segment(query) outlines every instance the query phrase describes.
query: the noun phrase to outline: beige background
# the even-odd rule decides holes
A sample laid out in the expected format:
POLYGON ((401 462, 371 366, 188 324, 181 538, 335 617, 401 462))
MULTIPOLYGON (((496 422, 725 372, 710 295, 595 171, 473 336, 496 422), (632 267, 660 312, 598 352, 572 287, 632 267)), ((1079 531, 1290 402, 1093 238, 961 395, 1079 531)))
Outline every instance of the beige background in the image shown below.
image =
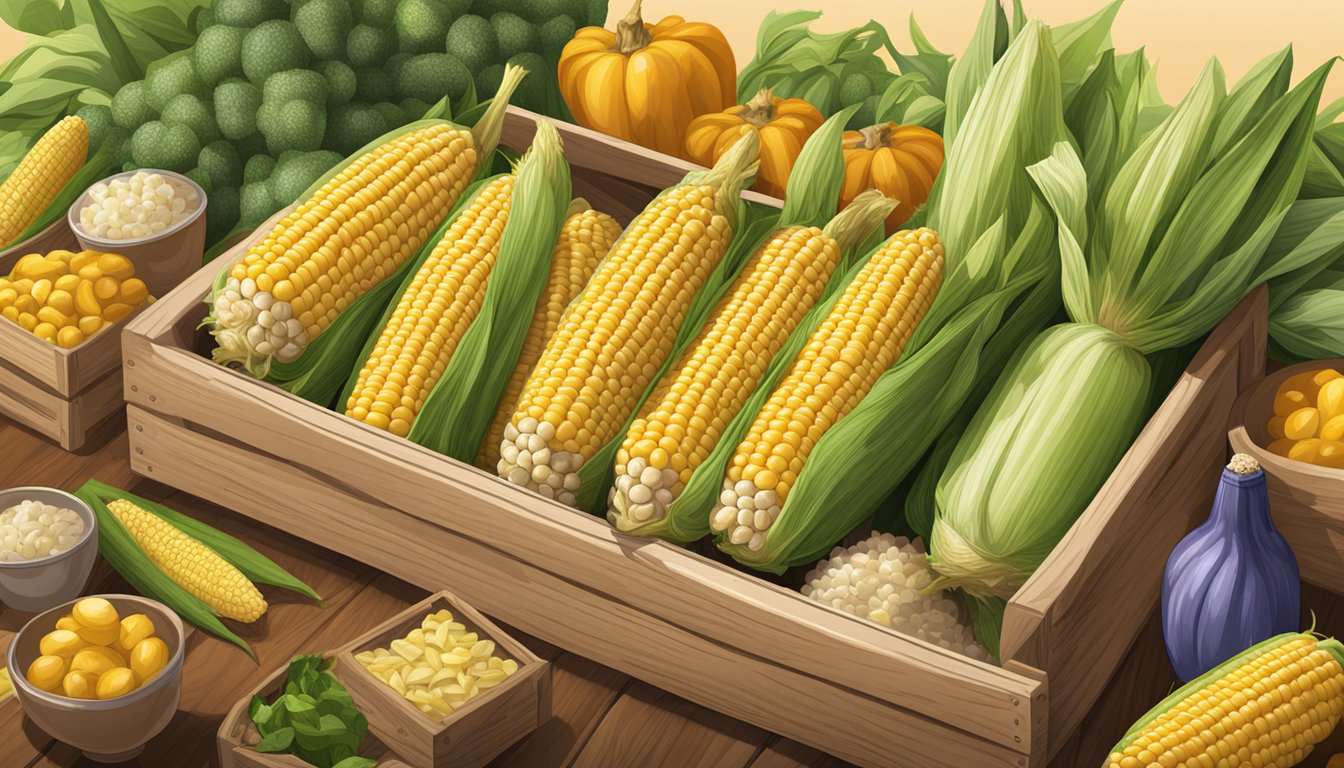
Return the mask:
MULTIPOLYGON (((1180 97, 1209 57, 1218 55, 1231 78, 1244 73, 1256 60, 1291 42, 1295 45, 1298 75, 1333 55, 1344 54, 1344 0, 1127 0, 1116 21, 1114 42, 1123 52, 1144 45, 1159 63, 1159 80, 1169 101, 1180 97)), ((829 32, 852 27, 874 18, 886 26, 902 50, 909 50, 907 19, 913 11, 932 42, 945 50, 960 51, 970 36, 983 0, 812 0, 798 3, 785 0, 645 0, 646 15, 654 19, 673 13, 716 24, 724 30, 737 53, 739 68, 753 56, 757 26, 767 11, 826 8, 816 27, 829 32)), ((1102 8, 1103 0, 1023 0, 1029 13, 1052 24, 1075 19, 1102 8)), ((22 37, 0 24, 0 60, 10 58, 20 45, 22 37)), ((1327 86, 1329 99, 1344 97, 1344 63, 1327 86)), ((611 0, 611 20, 621 17, 627 9, 627 0, 611 0)))

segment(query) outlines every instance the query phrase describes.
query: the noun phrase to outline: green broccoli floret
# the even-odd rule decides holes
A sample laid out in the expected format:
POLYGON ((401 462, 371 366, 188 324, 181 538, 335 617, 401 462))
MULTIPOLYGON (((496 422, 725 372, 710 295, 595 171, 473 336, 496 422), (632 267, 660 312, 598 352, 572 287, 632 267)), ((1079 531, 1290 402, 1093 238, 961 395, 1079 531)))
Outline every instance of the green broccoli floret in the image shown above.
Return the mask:
POLYGON ((447 52, 456 58, 471 72, 476 72, 500 60, 499 49, 493 26, 487 19, 474 15, 467 15, 458 18, 454 21, 447 34, 445 47, 447 52))
POLYGON ((206 7, 196 8, 194 23, 194 28, 198 37, 203 31, 211 26, 215 24, 215 15, 213 9, 206 7))
POLYGON ((859 72, 853 72, 843 78, 839 91, 839 103, 846 106, 860 103, 873 94, 872 84, 864 74, 859 72))
POLYGON ((586 3, 582 0, 528 0, 529 1, 518 5, 525 6, 520 9, 527 19, 535 24, 540 25, 549 20, 562 16, 568 16, 572 18, 585 18, 587 13, 586 3))
POLYGON ((192 57, 188 55, 180 55, 170 60, 150 67, 145 81, 147 88, 146 98, 150 106, 160 113, 173 97, 184 94, 202 95, 206 92, 196 74, 192 57))
POLYGON ((554 82, 555 76, 540 55, 532 52, 525 52, 511 57, 507 63, 525 68, 528 73, 521 81, 510 99, 510 103, 519 107, 543 114, 549 113, 550 84, 554 82))
POLYGON ((294 24, 286 20, 269 20, 248 32, 244 40, 242 52, 242 67, 247 79, 260 86, 270 75, 286 70, 306 67, 310 60, 310 54, 306 44, 294 24))
POLYGON ((295 201, 315 182, 343 160, 342 156, 330 151, 315 151, 313 152, 287 152, 280 157, 269 181, 271 198, 283 206, 295 201))
POLYGON ((441 3, 447 14, 449 21, 466 14, 471 11, 472 0, 442 0, 441 3))
MULTIPOLYGON (((117 162, 124 165, 129 164, 134 165, 134 150, 133 134, 127 133, 123 139, 117 150, 117 162)), ((117 130, 125 131, 127 130, 117 125, 117 130)))
POLYGON ((459 60, 449 54, 431 53, 413 57, 401 69, 396 91, 404 98, 414 98, 433 103, 447 95, 450 104, 456 105, 465 94, 471 81, 471 73, 459 60))
POLYGON ((391 128, 386 123, 384 117, 374 108, 365 104, 347 104, 339 107, 332 113, 331 128, 326 137, 324 148, 332 150, 344 156, 350 155, 370 142, 386 133, 391 128))
POLYGON ((496 13, 503 12, 512 12, 518 10, 519 3, 514 0, 475 0, 471 5, 472 12, 483 17, 487 18, 496 13))
POLYGON ((207 199, 206 210, 206 240, 208 244, 216 243, 233 231, 238 222, 240 211, 240 194, 237 186, 223 186, 216 183, 207 199))
POLYGON ((198 167, 182 173, 183 175, 195 182, 206 193, 207 197, 212 193, 212 183, 208 173, 198 167))
POLYGON ((324 105, 328 97, 328 86, 326 80, 320 72, 304 69, 293 69, 276 73, 267 78, 263 86, 263 103, 282 104, 296 99, 309 101, 317 105, 324 105))
POLYGON ((259 25, 269 19, 282 18, 285 14, 287 4, 273 0, 214 0, 212 7, 216 24, 225 24, 242 28, 251 28, 259 25))
POLYGON ((216 25, 207 29, 199 36, 193 49, 193 60, 197 74, 204 83, 214 86, 231 77, 242 76, 241 58, 243 42, 247 31, 241 28, 222 25, 216 25))
POLYGON ((256 114, 262 103, 261 89, 251 83, 241 80, 233 80, 217 85, 214 94, 214 107, 217 123, 222 134, 225 138, 236 141, 256 133, 256 114))
POLYGON ((127 160, 131 159, 129 147, 130 132, 116 125, 110 125, 106 130, 102 142, 99 146, 100 150, 105 148, 119 156, 125 151, 127 160))
MULTIPOLYGON (((396 104, 388 102, 380 102, 373 105, 375 110, 383 117, 390 129, 403 125, 409 121, 406 113, 396 104)), ((409 119, 418 119, 418 115, 409 119)))
POLYGON ((313 67, 314 71, 320 74, 325 81, 326 97, 326 104, 330 109, 353 100, 357 85, 357 79, 354 70, 348 65, 340 61, 325 61, 316 63, 313 67))
POLYGON ((326 127, 326 114, 324 108, 306 100, 295 99, 281 104, 263 101, 263 109, 258 115, 258 128, 265 138, 268 151, 274 156, 289 150, 309 151, 321 147, 326 127))
POLYGON ((438 50, 442 47, 452 17, 450 11, 441 0, 403 0, 397 4, 393 23, 399 50, 415 53, 422 53, 438 50))
POLYGON ((353 15, 348 0, 307 0, 295 7, 292 18, 312 53, 316 58, 337 59, 344 57, 346 39, 353 23, 353 15))
POLYGON ((201 143, 190 129, 182 125, 171 125, 155 120, 142 125, 132 136, 132 155, 136 166, 144 168, 155 168, 183 173, 195 166, 201 143))
POLYGON ((493 97, 497 92, 503 80, 504 64, 493 64, 479 71, 474 80, 478 97, 481 101, 493 97))
POLYGON ((210 143, 201 149, 196 165, 207 174, 215 187, 236 187, 242 182, 243 166, 236 149, 230 142, 221 140, 210 143))
POLYGON ((243 172, 243 180, 244 184, 268 180, 276 165, 276 161, 273 157, 263 154, 257 154, 247 160, 243 172))
POLYGON ((389 74, 379 68, 365 68, 356 70, 356 84, 355 99, 362 102, 372 103, 388 98, 393 88, 393 82, 389 74))
POLYGON ((263 180, 246 184, 240 191, 240 217, 239 226, 248 229, 253 229, 277 211, 281 206, 272 199, 269 184, 263 180))
POLYGON ((381 28, 390 28, 393 22, 397 0, 364 0, 356 5, 360 23, 381 28))
POLYGON ((584 4, 586 9, 585 20, 586 25, 591 26, 605 26, 608 16, 608 0, 587 0, 584 4))
POLYGON ((406 53, 397 53, 388 58, 382 67, 391 77, 394 83, 399 81, 401 69, 404 67, 405 63, 411 59, 413 55, 406 53))
POLYGON ((164 108, 161 119, 166 125, 182 125, 190 129, 201 142, 207 143, 220 138, 220 133, 210 106, 194 95, 183 94, 173 98, 164 108))
POLYGON ((85 122, 89 132, 89 140, 90 152, 96 151, 106 143, 108 133, 115 127, 110 107, 105 105, 86 105, 78 110, 75 114, 85 122))
POLYGON ((557 62, 565 45, 572 40, 577 30, 576 22, 570 17, 566 15, 561 15, 544 22, 539 28, 539 35, 542 52, 550 61, 557 62))
POLYGON ((234 142, 241 158, 250 158, 257 155, 264 155, 268 152, 265 137, 259 132, 255 132, 250 135, 234 142))
POLYGON ((408 122, 419 120, 423 118, 432 105, 420 99, 408 98, 404 98, 397 104, 406 116, 408 122))
POLYGON ((371 26, 360 24, 352 28, 348 36, 346 48, 347 52, 346 59, 350 66, 356 68, 381 66, 391 54, 393 43, 393 36, 389 31, 371 26))
POLYGON ((540 52, 540 40, 537 28, 517 15, 509 12, 501 12, 490 16, 490 22, 494 29, 498 43, 499 55, 507 59, 524 52, 540 52))
POLYGON ((147 86, 144 80, 132 82, 122 86, 112 98, 111 109, 113 120, 121 127, 132 131, 147 122, 155 118, 157 113, 147 102, 147 86))

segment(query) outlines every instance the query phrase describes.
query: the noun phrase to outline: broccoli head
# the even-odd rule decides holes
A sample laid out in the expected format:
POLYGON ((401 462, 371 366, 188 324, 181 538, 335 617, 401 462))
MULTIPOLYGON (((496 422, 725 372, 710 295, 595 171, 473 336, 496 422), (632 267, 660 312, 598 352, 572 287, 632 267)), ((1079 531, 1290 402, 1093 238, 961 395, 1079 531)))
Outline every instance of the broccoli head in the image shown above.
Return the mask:
POLYGON ((325 81, 326 102, 329 109, 342 104, 347 103, 354 98, 357 85, 356 73, 349 65, 340 61, 325 61, 314 64, 313 70, 321 75, 325 81))
POLYGON ((413 98, 432 103, 446 96, 453 105, 457 105, 466 93, 471 80, 471 73, 457 58, 445 53, 430 53, 412 57, 401 69, 397 89, 398 94, 404 98, 413 98))
POLYGON ((267 78, 263 86, 263 103, 282 104, 294 100, 306 100, 318 105, 325 105, 328 95, 328 83, 321 73, 306 69, 293 69, 276 73, 267 78))
POLYGON ((269 185, 265 180, 248 183, 243 186, 240 193, 240 217, 239 226, 246 229, 254 229, 278 210, 281 206, 274 201, 271 194, 269 185))
POLYGON ((237 141, 257 132, 256 116, 262 102, 261 89, 249 82, 241 80, 230 80, 217 86, 214 93, 214 108, 218 127, 225 138, 237 141))
POLYGON ((500 61, 499 48, 494 29, 490 22, 481 16, 465 15, 456 19, 448 30, 445 46, 447 53, 455 57, 471 72, 478 72, 485 67, 500 61))
POLYGON ((142 80, 129 83, 121 87, 113 97, 111 103, 111 112, 113 120, 118 126, 132 131, 156 117, 158 112, 148 104, 146 82, 142 80))
POLYGON ((161 119, 166 125, 182 125, 190 129, 201 142, 208 143, 221 137, 210 105, 193 95, 183 94, 173 98, 164 108, 161 119))
POLYGON ((584 0, 530 0, 526 3, 516 4, 524 6, 520 10, 526 17, 530 21, 537 25, 541 25, 549 20, 562 16, 567 16, 573 19, 586 18, 587 8, 584 0))
POLYGON ((498 91, 503 79, 504 69, 504 64, 494 64, 479 70, 474 80, 478 97, 482 100, 493 97, 498 91))
POLYGON ((326 128, 326 115, 324 106, 315 105, 311 101, 296 99, 282 104, 276 104, 264 101, 262 110, 258 115, 258 128, 265 138, 268 151, 274 155, 290 150, 309 151, 321 147, 326 128))
POLYGON ((131 139, 133 160, 138 167, 163 169, 183 173, 194 167, 200 148, 200 142, 190 129, 182 125, 168 125, 160 121, 155 120, 146 123, 136 130, 131 139))
POLYGON ((206 29, 215 24, 215 17, 213 9, 206 7, 201 7, 196 10, 193 24, 198 37, 206 29))
POLYGON ((393 82, 390 76, 380 68, 371 67, 356 70, 356 83, 355 100, 362 102, 372 103, 388 98, 393 88, 393 82))
POLYGON ((304 40, 315 57, 326 59, 339 59, 344 56, 346 39, 353 23, 353 14, 348 0, 304 0, 301 4, 297 4, 293 12, 293 20, 304 40))
POLYGON ((386 29, 392 27, 397 0, 364 0, 356 4, 356 9, 360 23, 371 26, 386 29))
POLYGON ((498 42, 499 55, 506 59, 511 58, 520 53, 529 52, 541 52, 540 40, 537 28, 514 13, 502 12, 490 16, 490 22, 495 31, 495 35, 498 42))
POLYGON ((314 151, 312 152, 287 152, 281 155, 269 180, 271 198, 282 206, 294 202, 315 182, 343 160, 342 156, 330 151, 314 151))
POLYGON ((240 214, 240 194, 237 186, 224 186, 216 183, 207 198, 206 209, 206 240, 208 244, 216 243, 233 231, 238 222, 240 214))
POLYGON ((346 59, 350 66, 356 68, 382 66, 391 53, 393 45, 393 35, 387 30, 362 24, 352 27, 347 39, 346 59))
POLYGON ((331 128, 328 132, 323 146, 344 156, 348 156, 384 134, 390 129, 383 116, 374 108, 366 104, 345 104, 335 109, 332 115, 331 128))
POLYGON ((408 118, 407 114, 396 104, 388 102, 380 102, 373 105, 374 109, 384 118, 385 123, 389 126, 389 130, 396 127, 403 125, 410 119, 418 119, 419 115, 408 118))
POLYGON ((565 45, 572 40, 577 30, 576 22, 570 17, 566 15, 562 15, 551 18, 539 26, 539 35, 542 53, 550 62, 557 62, 565 45))
POLYGON ((182 173, 183 175, 195 182, 206 194, 208 201, 208 197, 212 192, 212 183, 208 173, 198 167, 182 173))
POLYGON ((451 17, 450 12, 443 0, 403 0, 397 4, 393 25, 399 50, 415 53, 423 53, 441 49, 447 33, 451 17))
POLYGON ((97 151, 106 141, 108 133, 115 125, 110 107, 105 105, 86 105, 78 110, 75 114, 85 122, 89 132, 89 141, 90 151, 97 151))
POLYGON ((286 4, 275 0, 214 0, 211 9, 213 11, 215 23, 245 28, 255 27, 270 19, 282 18, 285 14, 286 4))
POLYGON ((202 85, 196 73, 192 56, 185 53, 151 66, 145 80, 147 91, 146 97, 149 104, 153 109, 160 113, 175 96, 186 94, 202 95, 208 92, 202 85))
POLYGON ((295 25, 287 20, 269 20, 249 31, 244 38, 242 53, 242 66, 245 76, 254 84, 261 85, 270 76, 278 72, 306 67, 310 60, 310 53, 307 46, 295 25))
POLYGON ((246 184, 259 181, 267 181, 274 170, 277 161, 271 156, 264 154, 257 154, 247 160, 243 170, 243 182, 246 184))
POLYGON ((398 104, 403 113, 406 117, 407 122, 421 120, 432 105, 422 100, 411 98, 403 98, 398 104))
POLYGON ((197 167, 206 173, 215 187, 237 187, 243 180, 243 165, 233 144, 219 139, 204 146, 198 156, 197 167))
POLYGON ((555 81, 555 75, 550 72, 550 68, 540 55, 532 52, 524 52, 509 59, 508 63, 525 68, 528 73, 521 81, 510 99, 510 103, 519 107, 544 114, 550 113, 550 87, 555 81))
POLYGON ((241 60, 243 42, 247 31, 237 27, 222 25, 214 25, 201 33, 193 48, 193 60, 197 74, 204 83, 211 86, 217 85, 226 79, 243 75, 241 60))

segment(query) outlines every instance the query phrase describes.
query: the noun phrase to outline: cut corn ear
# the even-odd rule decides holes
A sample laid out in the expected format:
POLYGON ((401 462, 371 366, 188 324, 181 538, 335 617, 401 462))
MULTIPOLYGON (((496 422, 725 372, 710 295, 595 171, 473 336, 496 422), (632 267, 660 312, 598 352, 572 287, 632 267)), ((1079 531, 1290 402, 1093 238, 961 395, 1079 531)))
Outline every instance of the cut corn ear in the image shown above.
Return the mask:
POLYGON ((664 376, 628 431, 616 457, 616 480, 609 494, 608 520, 623 532, 652 533, 679 541, 694 540, 708 532, 707 521, 687 522, 669 531, 645 531, 648 524, 661 522, 696 470, 715 447, 730 422, 742 408, 793 331, 822 296, 843 256, 866 238, 894 208, 897 202, 874 190, 859 197, 825 227, 791 226, 779 230, 751 257, 690 348, 664 376))
POLYGON ((498 464, 503 433, 529 375, 540 359, 547 342, 554 335, 567 308, 582 290, 621 233, 621 227, 612 216, 592 209, 586 200, 579 198, 573 201, 552 254, 550 275, 543 294, 536 306, 518 362, 510 379, 476 461, 476 466, 493 471, 498 464))
POLYGON ((236 264, 226 266, 211 298, 214 316, 207 319, 217 344, 213 359, 223 364, 238 363, 259 379, 268 375, 272 362, 293 363, 354 302, 391 277, 418 252, 470 184, 497 143, 504 108, 525 71, 510 66, 494 101, 473 130, 436 120, 415 122, 361 155, 311 192, 236 264))
POLYGON ((944 252, 941 239, 932 229, 898 231, 876 251, 848 285, 820 326, 814 331, 784 380, 772 393, 735 452, 725 478, 721 498, 711 514, 710 525, 729 545, 759 551, 812 449, 831 426, 848 414, 898 358, 935 298, 941 282, 944 252))
POLYGON ((1334 730, 1344 712, 1344 648, 1335 638, 1319 639, 1309 634, 1294 633, 1275 637, 1251 648, 1174 692, 1139 720, 1112 751, 1105 764, 1110 768, 1143 768, 1156 765, 1189 768, 1214 765, 1261 766, 1268 768, 1288 768, 1299 763, 1334 730))
POLYGON ((679 330, 698 292, 706 285, 732 241, 741 190, 755 172, 759 140, 754 132, 747 132, 712 170, 666 192, 649 204, 624 233, 565 317, 524 387, 500 445, 499 476, 570 505, 577 505, 581 486, 579 470, 609 442, 616 438, 673 352, 679 330))
POLYGON ((157 516, 124 499, 116 499, 107 504, 107 508, 157 567, 169 577, 224 617, 252 623, 265 613, 267 606, 259 591, 241 572, 207 547, 157 516))
POLYGON ((69 116, 60 120, 37 141, 10 175, 0 186, 0 248, 14 241, 23 233, 51 206, 67 183, 71 181, 85 164, 89 146, 89 128, 79 116, 69 116))

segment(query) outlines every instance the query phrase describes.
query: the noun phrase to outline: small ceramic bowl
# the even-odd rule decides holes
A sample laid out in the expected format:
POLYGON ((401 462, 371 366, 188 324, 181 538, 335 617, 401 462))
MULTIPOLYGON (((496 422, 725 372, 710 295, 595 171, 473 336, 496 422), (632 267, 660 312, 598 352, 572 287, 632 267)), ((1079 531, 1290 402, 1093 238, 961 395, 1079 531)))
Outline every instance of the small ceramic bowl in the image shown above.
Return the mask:
POLYGON ((206 229, 206 193, 196 182, 183 175, 163 170, 144 169, 112 175, 98 183, 104 183, 131 176, 137 173, 158 174, 169 179, 173 185, 194 190, 198 198, 197 206, 185 218, 161 232, 143 237, 114 240, 99 238, 85 231, 80 222, 80 213, 90 202, 89 190, 81 194, 67 212, 68 225, 83 249, 123 255, 134 264, 137 277, 144 281, 154 296, 161 296, 200 268, 203 260, 206 229))
POLYGON ((0 510, 5 510, 26 500, 33 500, 72 510, 83 519, 85 527, 83 537, 68 549, 47 557, 22 561, 0 561, 0 603, 9 608, 26 613, 35 613, 72 600, 83 591, 98 553, 98 529, 96 516, 86 503, 65 491, 42 487, 21 487, 0 491, 0 510))
POLYGON ((43 691, 30 684, 25 677, 28 666, 40 655, 39 646, 42 637, 53 630, 58 619, 71 611, 76 600, 63 604, 34 617, 14 636, 6 661, 11 673, 15 694, 29 719, 54 738, 79 749, 92 761, 110 763, 126 761, 139 754, 147 742, 165 728, 177 712, 180 700, 184 647, 184 628, 178 616, 164 605, 138 596, 110 594, 100 596, 112 603, 121 617, 142 612, 154 623, 155 633, 169 647, 170 657, 164 668, 141 687, 124 696, 107 700, 81 700, 43 691))

